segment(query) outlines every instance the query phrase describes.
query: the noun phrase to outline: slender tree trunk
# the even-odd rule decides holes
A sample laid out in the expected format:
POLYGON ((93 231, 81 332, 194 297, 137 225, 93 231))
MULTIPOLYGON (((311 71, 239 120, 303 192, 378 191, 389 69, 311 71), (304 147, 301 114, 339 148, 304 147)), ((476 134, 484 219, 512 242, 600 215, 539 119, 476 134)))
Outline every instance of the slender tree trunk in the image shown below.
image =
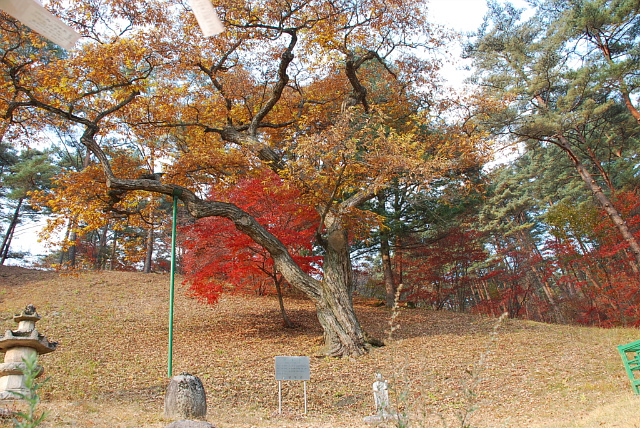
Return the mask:
POLYGON ((385 287, 386 305, 389 309, 394 306, 396 291, 397 288, 394 279, 393 271, 390 252, 389 237, 387 231, 381 231, 380 236, 380 250, 382 262, 383 278, 385 287))
POLYGON ((7 231, 4 242, 4 246, 0 252, 0 265, 4 265, 4 263, 8 257, 10 245, 13 238, 13 229, 7 231))
POLYGON ((146 252, 143 270, 144 273, 151 273, 152 269, 152 262, 154 246, 154 229, 153 225, 150 225, 148 230, 146 244, 146 252))
POLYGON ((295 326, 290 320, 285 310, 282 289, 281 285, 283 280, 282 276, 278 277, 277 272, 274 272, 273 276, 277 294, 281 315, 282 315, 284 324, 286 328, 294 328, 295 326))
POLYGON ((110 270, 113 271, 115 267, 116 260, 117 238, 117 230, 114 230, 113 233, 112 244, 110 260, 110 270))
POLYGON ((0 265, 4 265, 4 263, 8 257, 9 253, 10 246, 14 235, 14 230, 16 229, 12 229, 10 234, 8 236, 8 241, 7 241, 3 252, 0 258, 0 265))
MULTIPOLYGON (((394 279, 393 269, 391 260, 388 229, 384 224, 380 228, 380 252, 382 265, 384 288, 385 286, 385 300, 387 308, 392 308, 395 302, 396 286, 394 279)), ((384 207, 386 200, 384 193, 380 192, 377 197, 380 205, 384 207)))
POLYGON ((77 259, 77 242, 78 238, 76 232, 72 230, 69 236, 69 240, 72 244, 70 246, 68 250, 68 259, 69 265, 71 268, 75 268, 77 259))
MULTIPOLYGON (((68 253, 68 263, 71 268, 75 268, 77 263, 77 255, 78 233, 74 230, 77 226, 77 218, 75 218, 71 221, 70 226, 71 231, 69 234, 69 242, 73 243, 69 246, 68 253)), ((87 149, 84 157, 83 162, 82 170, 86 169, 90 165, 91 155, 91 151, 87 149)))
POLYGON ((395 260, 396 284, 403 285, 403 252, 402 243, 399 237, 396 240, 394 262, 395 260))
POLYGON ((9 253, 9 249, 15 228, 18 222, 20 212, 23 202, 24 198, 19 198, 17 206, 12 217, 12 219, 5 235, 1 246, 0 247, 0 265, 4 265, 4 263, 9 253))
POLYGON ((97 246, 97 250, 95 266, 96 270, 104 269, 105 265, 105 255, 107 239, 107 236, 109 228, 109 223, 107 222, 101 231, 99 241, 97 246))
POLYGON ((586 167, 579 159, 574 152, 568 140, 563 135, 559 135, 558 139, 560 143, 559 145, 569 156, 573 162, 576 169, 587 186, 591 191, 596 199, 603 208, 619 231, 623 238, 627 243, 635 258, 629 261, 635 271, 638 271, 638 266, 640 266, 640 245, 630 231, 626 223, 609 199, 602 190, 586 167))
MULTIPOLYGON (((70 234, 71 220, 68 224, 68 225, 65 232, 65 236, 63 242, 68 242, 70 234)), ((59 265, 62 266, 64 262, 65 256, 67 253, 67 251, 61 251, 60 254, 59 261, 59 265)))

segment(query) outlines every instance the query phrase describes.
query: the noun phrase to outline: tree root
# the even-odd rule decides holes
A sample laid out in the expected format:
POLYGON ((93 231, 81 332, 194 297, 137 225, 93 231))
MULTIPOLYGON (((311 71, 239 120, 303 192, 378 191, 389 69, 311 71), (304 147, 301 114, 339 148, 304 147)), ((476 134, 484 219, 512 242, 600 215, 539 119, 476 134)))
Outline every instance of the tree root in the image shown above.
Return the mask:
POLYGON ((373 347, 383 347, 386 345, 383 341, 371 336, 365 331, 363 331, 364 339, 365 337, 365 342, 369 345, 373 347))

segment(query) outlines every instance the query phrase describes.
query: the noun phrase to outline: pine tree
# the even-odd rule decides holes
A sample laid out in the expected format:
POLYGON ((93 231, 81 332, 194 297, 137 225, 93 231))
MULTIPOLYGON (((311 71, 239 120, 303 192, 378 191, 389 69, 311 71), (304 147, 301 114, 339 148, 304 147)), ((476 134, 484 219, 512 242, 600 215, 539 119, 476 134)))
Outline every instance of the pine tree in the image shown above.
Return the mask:
POLYGON ((480 104, 486 115, 485 124, 495 133, 506 133, 517 141, 535 143, 544 150, 554 145, 563 151, 599 205, 608 215, 634 256, 628 262, 640 276, 640 245, 612 201, 613 184, 603 165, 621 145, 634 145, 627 141, 634 138, 638 131, 638 124, 603 77, 588 51, 584 52, 572 44, 576 42, 567 31, 550 32, 554 15, 545 10, 552 2, 540 2, 538 14, 526 21, 521 21, 521 12, 509 5, 501 6, 492 1, 486 21, 466 47, 466 54, 472 58, 477 69, 475 80, 483 89, 480 104), (618 140, 618 145, 610 143, 618 140))
POLYGON ((49 186, 51 178, 56 171, 56 167, 53 163, 49 153, 35 150, 25 150, 18 155, 15 162, 9 168, 9 172, 3 180, 4 185, 9 189, 6 198, 15 203, 14 210, 10 218, 9 225, 0 246, 0 265, 4 264, 9 255, 9 249, 17 226, 24 211, 25 206, 29 200, 30 192, 43 189, 49 186))

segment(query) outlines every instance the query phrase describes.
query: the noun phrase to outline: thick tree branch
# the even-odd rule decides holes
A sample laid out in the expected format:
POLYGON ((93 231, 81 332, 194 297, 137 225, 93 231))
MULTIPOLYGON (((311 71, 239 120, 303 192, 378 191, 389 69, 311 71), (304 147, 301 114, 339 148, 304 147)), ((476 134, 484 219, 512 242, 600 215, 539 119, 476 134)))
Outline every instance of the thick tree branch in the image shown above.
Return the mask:
POLYGON ((202 218, 214 216, 227 218, 233 222, 237 228, 267 250, 273 259, 276 267, 290 283, 298 288, 312 298, 319 299, 317 280, 313 279, 302 270, 295 262, 284 245, 272 234, 268 231, 249 214, 233 204, 216 201, 206 201, 201 199, 194 193, 186 188, 171 184, 164 184, 158 180, 140 179, 121 179, 113 176, 108 160, 101 165, 105 168, 105 173, 112 176, 107 180, 107 187, 123 191, 142 190, 171 196, 175 194, 182 200, 188 212, 195 218, 202 218))
POLYGON ((262 121, 273 108, 280 99, 284 89, 289 81, 289 77, 287 73, 287 69, 294 57, 293 50, 297 42, 297 33, 295 28, 290 30, 286 31, 291 37, 289 45, 283 54, 282 54, 278 70, 278 80, 274 86, 271 95, 267 101, 253 118, 251 121, 248 132, 251 136, 255 136, 262 121))
POLYGON ((397 77, 395 73, 389 69, 384 60, 379 56, 377 52, 369 50, 363 55, 357 57, 351 52, 347 54, 347 58, 345 64, 345 71, 348 79, 353 89, 353 91, 345 101, 343 105, 343 110, 361 103, 366 113, 369 113, 369 106, 367 100, 367 89, 363 86, 358 77, 357 73, 360 67, 366 62, 375 59, 379 61, 382 65, 392 76, 397 77))

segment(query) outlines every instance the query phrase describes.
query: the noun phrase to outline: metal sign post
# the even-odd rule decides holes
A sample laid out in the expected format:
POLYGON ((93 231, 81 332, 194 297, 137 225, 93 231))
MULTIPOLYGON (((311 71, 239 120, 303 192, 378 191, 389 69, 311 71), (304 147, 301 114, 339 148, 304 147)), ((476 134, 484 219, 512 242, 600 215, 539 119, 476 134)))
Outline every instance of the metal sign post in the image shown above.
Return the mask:
POLYGON ((172 230, 171 247, 170 285, 169 321, 168 356, 168 378, 172 378, 172 361, 173 339, 173 329, 174 307, 174 294, 175 268, 176 262, 175 258, 176 249, 175 251, 176 243, 176 226, 178 198, 182 193, 182 189, 174 189, 173 194, 172 230))
POLYGON ((282 414, 282 381, 286 380, 303 381, 304 387, 304 414, 307 415, 307 388, 306 381, 310 379, 310 362, 309 357, 283 356, 275 356, 275 375, 278 382, 278 390, 279 414, 282 414))

